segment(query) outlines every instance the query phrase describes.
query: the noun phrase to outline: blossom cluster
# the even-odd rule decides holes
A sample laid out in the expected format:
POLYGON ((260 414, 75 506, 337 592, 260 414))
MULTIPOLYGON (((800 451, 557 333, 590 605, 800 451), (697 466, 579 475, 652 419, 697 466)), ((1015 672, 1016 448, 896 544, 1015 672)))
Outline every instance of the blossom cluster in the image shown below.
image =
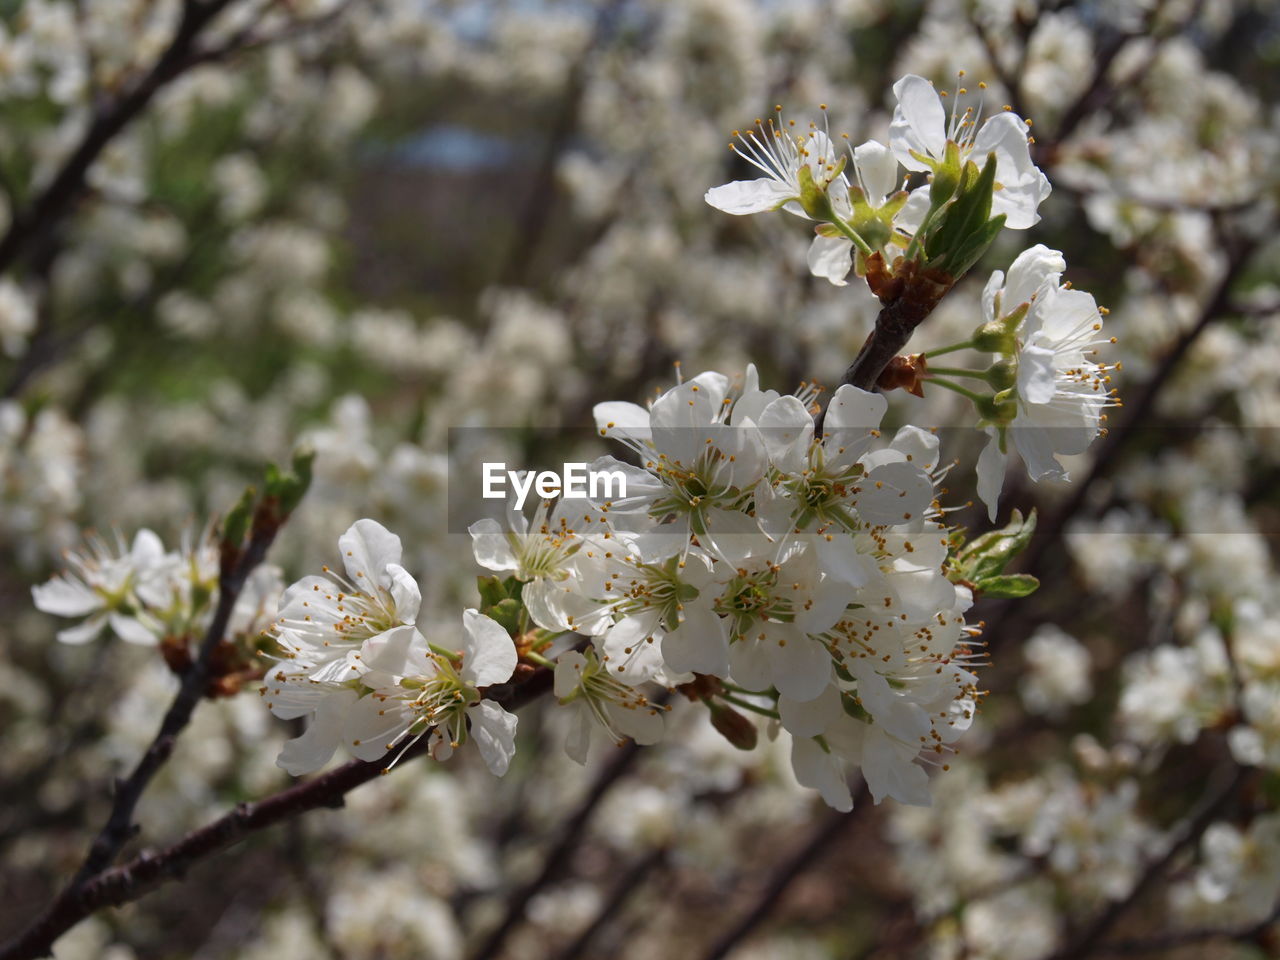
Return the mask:
MULTIPOLYGON (((147 646, 164 645, 185 650, 205 634, 218 601, 220 559, 218 543, 210 530, 199 536, 185 536, 179 549, 167 551, 159 535, 144 527, 127 544, 118 533, 113 541, 91 534, 83 548, 64 552, 65 569, 46 583, 32 587, 32 599, 37 610, 64 618, 84 618, 80 623, 57 631, 57 640, 74 645, 92 642, 106 630, 127 643, 147 646)), ((227 635, 252 639, 271 622, 283 586, 280 569, 272 565, 260 565, 254 569, 231 610, 227 635)))

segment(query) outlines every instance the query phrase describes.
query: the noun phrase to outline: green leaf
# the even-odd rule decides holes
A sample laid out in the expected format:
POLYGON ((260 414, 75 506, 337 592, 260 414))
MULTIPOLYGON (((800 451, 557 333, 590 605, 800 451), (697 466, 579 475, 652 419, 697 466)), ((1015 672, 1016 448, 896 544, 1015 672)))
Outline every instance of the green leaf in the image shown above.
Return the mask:
POLYGON ((237 549, 243 542, 248 531, 256 497, 256 490, 252 487, 247 487, 237 504, 228 513, 223 522, 222 531, 222 542, 232 549, 237 549))
POLYGON ((960 578, 974 583, 1002 574, 1011 560, 1024 550, 1033 536, 1036 525, 1036 515, 1034 509, 1024 521, 1020 511, 1014 510, 1009 523, 1002 529, 989 532, 980 536, 956 553, 953 566, 960 578))
POLYGON ((975 587, 983 596, 1002 598, 1016 598, 1028 596, 1040 587, 1038 579, 1028 574, 1016 574, 990 577, 976 581, 975 587))

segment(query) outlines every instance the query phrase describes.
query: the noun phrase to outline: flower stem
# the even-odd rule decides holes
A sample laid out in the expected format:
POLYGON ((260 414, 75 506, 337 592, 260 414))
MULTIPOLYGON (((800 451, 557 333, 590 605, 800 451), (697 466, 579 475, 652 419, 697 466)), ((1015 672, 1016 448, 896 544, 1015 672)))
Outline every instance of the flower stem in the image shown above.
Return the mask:
POLYGON ((523 655, 523 659, 528 662, 544 667, 554 669, 556 663, 543 655, 532 650, 528 650, 523 655))
POLYGON ((830 223, 843 233, 865 256, 870 256, 874 251, 866 241, 850 226, 838 217, 833 216, 830 223))
POLYGON ((988 399, 987 398, 975 392, 945 379, 934 377, 929 377, 925 382, 943 387, 966 397, 975 403, 980 403, 988 399))
POLYGON ((755 696, 768 697, 772 695, 769 691, 751 690, 736 684, 724 680, 720 680, 720 686, 724 689, 734 693, 755 696))
POLYGON ((985 381, 988 377, 987 371, 971 370, 970 369, 946 367, 927 367, 928 374, 938 374, 946 376, 954 376, 967 377, 981 379, 985 381))
POLYGON ((921 355, 926 359, 930 359, 960 350, 973 348, 973 344, 972 340, 967 340, 948 346, 939 348, 925 352, 921 355))
POLYGON ((723 693, 716 695, 726 702, 760 715, 776 719, 780 719, 780 714, 775 710, 757 705, 728 693, 723 693))

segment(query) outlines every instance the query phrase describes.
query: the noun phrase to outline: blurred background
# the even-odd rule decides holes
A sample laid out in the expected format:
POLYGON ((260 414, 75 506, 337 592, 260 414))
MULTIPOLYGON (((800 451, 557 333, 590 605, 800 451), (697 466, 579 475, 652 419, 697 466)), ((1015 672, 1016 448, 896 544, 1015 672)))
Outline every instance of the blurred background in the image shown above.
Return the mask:
MULTIPOLYGON (((563 0, 212 0, 219 12, 194 36, 180 0, 6 0, 0 4, 0 817, 0 933, 12 932, 73 870, 108 808, 110 782, 148 743, 177 683, 157 652, 106 635, 85 646, 62 645, 29 596, 84 534, 153 528, 169 546, 198 533, 301 441, 317 449, 316 483, 271 556, 290 580, 333 560, 337 534, 370 515, 398 533, 428 600, 423 620, 449 622, 476 598, 469 540, 448 523, 449 429, 484 427, 495 460, 547 457, 554 427, 578 439, 597 401, 643 399, 684 373, 758 365, 764 387, 835 382, 870 330, 878 304, 860 282, 839 289, 807 274, 807 228, 790 216, 730 218, 703 203, 707 187, 748 175, 728 136, 781 104, 798 121, 827 106, 833 132, 885 140, 898 76, 986 82, 988 110, 1007 104, 1034 123, 1034 156, 1055 187, 1031 231, 1006 233, 918 333, 913 348, 959 341, 979 322, 985 278, 1034 242, 1065 251, 1069 280, 1107 305, 1124 406, 1064 487, 1009 480, 1001 510, 1038 508, 1041 533, 1018 565, 1045 583, 1031 599, 980 605, 994 662, 983 678, 991 693, 927 810, 861 801, 843 818, 793 782, 784 738, 743 754, 723 740, 691 704, 676 705, 666 745, 598 754, 584 771, 564 756, 562 718, 536 705, 521 712, 519 754, 500 782, 471 757, 410 765, 351 794, 346 804, 256 836, 129 907, 97 916, 59 941, 58 958, 407 957, 1073 958, 1112 955, 1227 958, 1280 957, 1280 606, 1274 565, 1280 519, 1280 253, 1274 239, 1280 187, 1280 11, 1268 0, 563 0)), ((140 846, 167 843, 232 806, 288 785, 273 760, 290 729, 270 715, 250 690, 205 704, 140 810, 140 846)), ((962 426, 973 418, 956 396, 893 394, 889 419, 962 426)), ((947 431, 943 454, 960 460, 949 502, 965 508, 980 436, 947 431)), ((961 508, 954 519, 986 530, 985 512, 961 508)))

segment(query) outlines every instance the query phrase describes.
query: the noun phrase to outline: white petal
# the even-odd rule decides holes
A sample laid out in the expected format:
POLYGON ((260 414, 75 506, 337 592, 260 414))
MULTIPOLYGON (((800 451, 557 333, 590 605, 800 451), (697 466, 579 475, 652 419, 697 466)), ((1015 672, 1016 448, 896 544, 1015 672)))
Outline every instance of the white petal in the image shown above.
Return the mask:
POLYGON ((339 546, 347 573, 352 582, 365 591, 372 592, 373 585, 380 580, 388 564, 400 562, 402 554, 400 538, 372 519, 362 519, 355 522, 339 539, 339 546))
POLYGON ((758 425, 765 447, 774 466, 787 473, 799 472, 807 464, 807 455, 813 438, 814 421, 806 406, 796 396, 781 396, 772 402, 761 412, 758 425))
POLYGON ((130 552, 130 559, 136 572, 142 572, 164 558, 165 552, 163 544, 158 535, 148 529, 144 528, 139 530, 135 536, 130 552))
POLYGON ((421 591, 415 579, 402 567, 397 563, 387 564, 384 574, 395 606, 396 617, 404 624, 415 624, 421 604, 421 591))
POLYGON ((373 695, 367 695, 350 706, 344 718, 343 738, 348 751, 359 759, 370 762, 380 759, 393 747, 395 739, 412 724, 413 719, 399 702, 383 700, 373 695))
POLYGON ((876 805, 887 796, 909 805, 930 806, 932 801, 927 775, 921 766, 906 756, 910 751, 896 743, 882 730, 872 726, 865 737, 862 754, 862 772, 876 805))
POLYGON ((866 191, 869 204, 873 207, 880 207, 888 195, 896 191, 898 187, 898 163, 891 150, 879 141, 871 140, 857 146, 853 152, 854 163, 861 185, 866 191))
POLYGON ((1056 380, 1054 368, 1054 350, 1034 343, 1027 343, 1019 354, 1017 384, 1019 396, 1027 403, 1041 405, 1052 401, 1056 392, 1056 380))
POLYGON ((1010 267, 1002 301, 1002 309, 1005 314, 1012 312, 1019 304, 1030 301, 1040 288, 1050 281, 1055 287, 1066 266, 1065 259, 1060 251, 1053 250, 1042 244, 1036 244, 1019 254, 1010 267))
POLYGON ((596 721, 585 702, 576 702, 571 707, 572 714, 569 731, 565 744, 565 750, 568 757, 581 765, 585 765, 589 752, 593 731, 596 721))
POLYGON ((464 611, 464 634, 461 647, 464 662, 459 675, 480 687, 508 681, 517 666, 518 655, 512 639, 503 627, 495 621, 472 608, 464 611))
POLYGON ((929 170, 929 166, 911 155, 912 151, 941 161, 945 152, 946 134, 946 114, 940 98, 932 84, 918 75, 906 75, 894 84, 893 91, 898 101, 890 128, 890 148, 900 163, 909 170, 929 170))
POLYGON ((593 416, 598 430, 605 436, 646 441, 650 438, 650 415, 648 410, 633 403, 620 401, 611 401, 598 404, 593 408, 593 416))
POLYGON ((809 247, 807 255, 807 265, 812 275, 827 280, 838 288, 847 285, 846 278, 852 268, 852 243, 844 237, 827 237, 819 234, 815 236, 809 247))
POLYGON ((35 607, 42 612, 63 617, 77 617, 86 615, 103 606, 103 598, 85 584, 58 576, 45 583, 32 587, 32 596, 35 607))
POLYGON ((822 643, 804 636, 798 636, 784 647, 772 642, 765 645, 772 663, 773 683, 780 693, 800 703, 821 695, 831 683, 831 654, 822 643))
POLYGON ((471 721, 471 731, 483 758, 490 771, 496 776, 504 776, 515 753, 515 740, 518 718, 491 701, 482 700, 468 709, 467 714, 471 721))
POLYGON ((127 642, 139 645, 154 646, 158 641, 156 634, 134 617, 127 617, 117 613, 110 613, 109 618, 110 627, 117 637, 127 642))
POLYGON ((59 630, 56 635, 60 642, 72 645, 80 645, 91 641, 99 635, 107 622, 107 617, 104 613, 91 618, 76 626, 59 630))
POLYGON ((767 177, 749 181, 736 181, 709 189, 704 198, 707 203, 724 212, 736 215, 746 215, 776 210, 789 200, 795 199, 797 195, 794 190, 772 178, 767 177))
POLYGON ((699 602, 685 605, 683 622, 676 629, 662 638, 661 651, 666 667, 677 673, 698 673, 726 677, 729 671, 729 646, 725 635, 726 629, 720 617, 699 602))
POLYGON ((467 527, 467 531, 471 536, 471 550, 475 553, 476 563, 488 570, 500 573, 513 570, 517 567, 516 554, 512 552, 511 543, 507 538, 507 532, 494 518, 486 517, 467 527))
POLYGON ((574 650, 570 650, 561 655, 557 660, 554 672, 554 681, 553 692, 558 699, 562 699, 573 693, 580 684, 582 673, 588 662, 584 655, 574 650))
POLYGON ((778 705, 783 727, 794 736, 803 738, 818 736, 824 733, 828 725, 842 715, 843 709, 839 688, 829 683, 820 696, 807 701, 797 701, 785 696, 780 697, 778 705))
POLYGON ((632 706, 628 707, 611 702, 607 709, 614 728, 620 733, 632 739, 639 745, 652 745, 661 741, 665 732, 665 727, 662 710, 655 707, 632 706))
POLYGON ((1032 480, 1037 482, 1046 478, 1059 481, 1067 480, 1067 474, 1055 457, 1055 446, 1049 431, 1028 426, 1020 426, 1016 423, 1008 429, 1008 433, 1025 464, 1032 480))
POLYGON ((987 505, 989 520, 994 522, 997 516, 998 502, 1005 478, 1007 459, 1007 454, 1001 451, 998 434, 992 428, 988 443, 980 455, 976 466, 977 482, 977 492, 981 500, 987 505))
POLYGON ((874 525, 893 525, 921 517, 931 504, 934 494, 933 482, 923 470, 911 463, 901 461, 876 467, 859 481, 860 491, 856 498, 856 508, 861 519, 874 525))
POLYGON ((887 401, 884 395, 866 391, 854 386, 846 384, 839 387, 833 396, 824 421, 824 429, 829 433, 846 430, 865 432, 878 427, 887 409, 887 401))
POLYGON ((797 780, 801 785, 819 790, 825 802, 838 811, 847 812, 853 809, 853 800, 843 774, 843 766, 839 757, 826 751, 816 741, 806 738, 793 738, 791 759, 792 767, 797 780))
POLYGON ((302 735, 285 743, 277 759, 277 765, 296 777, 317 770, 329 760, 341 739, 347 712, 357 699, 356 693, 349 689, 338 689, 319 703, 313 721, 302 735))

